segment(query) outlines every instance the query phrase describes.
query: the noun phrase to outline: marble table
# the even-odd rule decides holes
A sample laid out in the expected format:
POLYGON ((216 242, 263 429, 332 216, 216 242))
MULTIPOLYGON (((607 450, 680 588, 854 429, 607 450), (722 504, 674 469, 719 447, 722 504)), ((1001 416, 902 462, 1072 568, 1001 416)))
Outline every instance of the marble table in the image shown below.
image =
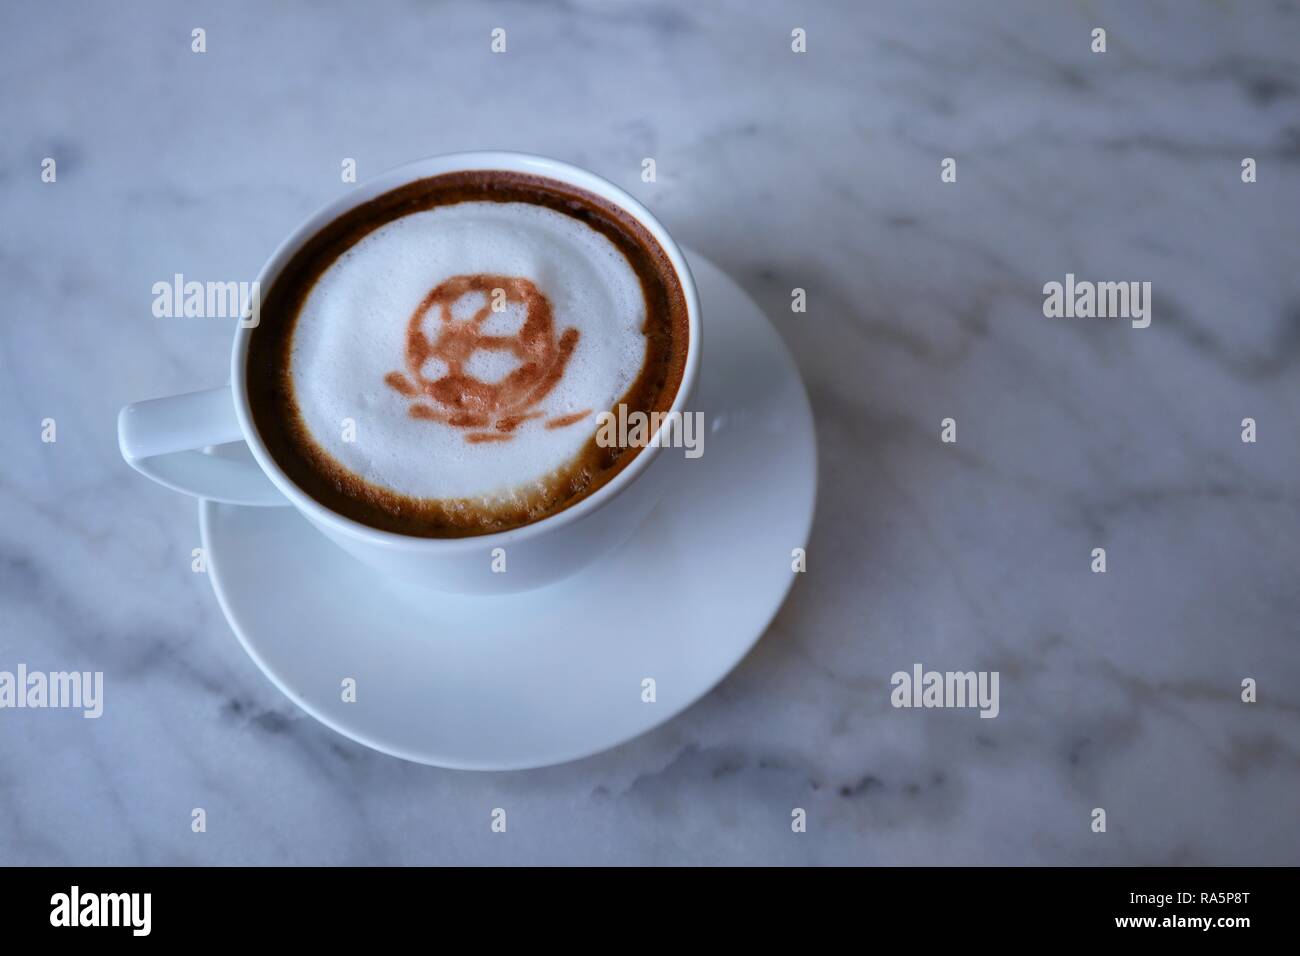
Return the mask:
POLYGON ((6 300, 0 347, 0 668, 104 671, 105 713, 95 721, 65 710, 0 710, 0 864, 468 863, 1239 864, 1300 862, 1300 270, 1300 13, 1271 3, 601 3, 570 3, 278 5, 268 20, 254 3, 6 4, 0 14, 0 273, 6 300), (758 648, 713 693, 659 730, 595 758, 539 771, 481 775, 412 765, 364 749, 320 726, 280 696, 239 648, 190 554, 199 542, 194 502, 138 479, 117 456, 114 415, 128 401, 219 384, 228 362, 229 323, 153 317, 151 285, 179 273, 202 279, 250 279, 289 228, 342 190, 341 163, 353 158, 361 178, 422 155, 469 148, 518 148, 581 163, 634 192, 684 241, 727 268, 768 313, 803 370, 817 418, 822 483, 807 570, 758 648), (891 674, 914 667, 999 672, 1000 714, 891 706, 891 674), (1151 282, 1150 323, 1044 316, 1043 285, 1066 278, 1151 282), (490 832, 491 808, 510 808, 508 835, 490 832), (191 808, 206 808, 207 832, 192 833, 191 808), (807 811, 807 833, 791 832, 794 807, 807 811), (506 30, 506 53, 490 51, 493 29, 506 30), (1106 549, 1107 572, 1093 573, 1093 549, 1106 549), (807 311, 791 311, 793 289, 806 290, 807 311), (1092 52, 1094 28, 1106 29, 1107 51, 1092 52))

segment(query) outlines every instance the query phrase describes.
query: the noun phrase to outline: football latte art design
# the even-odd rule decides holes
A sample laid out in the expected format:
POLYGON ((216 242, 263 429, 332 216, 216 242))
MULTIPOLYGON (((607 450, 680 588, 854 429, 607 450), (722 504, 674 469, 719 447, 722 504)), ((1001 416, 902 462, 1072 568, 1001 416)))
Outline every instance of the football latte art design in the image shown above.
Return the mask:
MULTIPOLYGON (((409 320, 406 341, 406 373, 395 371, 384 377, 388 385, 404 396, 415 399, 409 408, 410 417, 435 421, 466 430, 466 442, 509 441, 524 422, 546 416, 537 406, 558 383, 581 335, 572 326, 557 336, 551 303, 528 278, 479 274, 454 276, 438 285, 426 296, 409 320), (481 351, 502 356, 516 365, 500 381, 487 381, 470 373, 468 367, 481 351), (522 320, 514 334, 495 334, 485 326, 495 314, 510 311, 504 305, 523 311, 522 320), (469 300, 471 309, 479 299, 485 301, 467 318, 458 320, 453 309, 469 300)), ((574 424, 591 413, 588 409, 550 418, 545 425, 554 429, 574 424)))

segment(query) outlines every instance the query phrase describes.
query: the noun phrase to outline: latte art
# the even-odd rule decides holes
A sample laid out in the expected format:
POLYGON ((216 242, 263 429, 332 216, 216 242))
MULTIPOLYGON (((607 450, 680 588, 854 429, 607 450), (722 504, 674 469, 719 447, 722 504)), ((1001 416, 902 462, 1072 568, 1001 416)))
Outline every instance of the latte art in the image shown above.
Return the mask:
POLYGON ((421 499, 467 499, 483 508, 528 494, 578 454, 595 428, 546 429, 538 419, 554 420, 613 406, 639 373, 645 358, 645 303, 636 272, 608 238, 565 214, 534 204, 481 202, 444 206, 394 219, 362 239, 323 272, 303 303, 290 343, 291 380, 298 410, 312 440, 353 477, 383 490, 421 499), (353 420, 356 435, 343 434, 340 422, 353 420))
POLYGON ((467 172, 421 181, 363 205, 330 225, 297 255, 274 285, 250 344, 249 378, 255 421, 273 455, 294 481, 333 510, 389 531, 438 536, 488 533, 536 520, 571 504, 608 480, 637 451, 601 448, 594 441, 597 415, 623 402, 646 411, 668 408, 681 378, 685 352, 685 306, 679 283, 657 242, 628 214, 571 187, 517 174, 467 172))
MULTIPOLYGON (((468 442, 509 441, 520 424, 545 416, 534 407, 546 397, 562 376, 580 335, 573 327, 556 338, 550 302, 528 278, 481 275, 455 277, 440 284, 425 299, 409 321, 406 350, 407 374, 392 371, 384 380, 399 393, 415 400, 409 409, 412 417, 428 419, 461 428, 489 430, 466 432, 468 442), (519 364, 500 382, 488 382, 469 374, 467 367, 480 352, 505 353, 519 364), (492 334, 483 327, 499 304, 508 302, 524 309, 524 315, 513 335, 492 334), (469 320, 456 320, 450 311, 466 297, 491 292, 494 304, 481 306, 469 320), (424 329, 431 310, 435 311, 430 335, 424 329), (431 365, 436 378, 427 377, 431 365)), ((570 426, 590 414, 590 409, 549 419, 548 428, 570 426)))

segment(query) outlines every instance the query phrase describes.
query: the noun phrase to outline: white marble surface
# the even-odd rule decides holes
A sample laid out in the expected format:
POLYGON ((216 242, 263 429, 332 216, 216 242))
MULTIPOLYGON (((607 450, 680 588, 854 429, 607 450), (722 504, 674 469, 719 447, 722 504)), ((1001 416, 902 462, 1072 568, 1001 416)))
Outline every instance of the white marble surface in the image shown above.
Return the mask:
POLYGON ((0 863, 1300 863, 1300 448, 1300 66, 1294 3, 923 4, 622 3, 356 4, 323 13, 303 2, 267 21, 252 3, 5 4, 0 15, 0 279, 1 283, 0 666, 105 671, 105 716, 94 722, 64 711, 0 711, 0 863), (478 776, 406 764, 349 743, 295 710, 241 652, 189 555, 198 538, 194 503, 137 478, 118 458, 113 423, 120 404, 223 381, 230 330, 222 321, 153 319, 150 285, 177 272, 203 279, 247 279, 299 218, 341 191, 340 160, 354 156, 363 176, 429 153, 485 147, 523 148, 584 164, 641 196, 679 237, 728 268, 768 312, 802 367, 818 419, 823 483, 807 573, 754 653, 705 700, 652 734, 591 760, 536 772, 478 776), (1001 715, 892 709, 888 677, 918 661, 939 669, 991 669, 1001 673, 1001 715), (1152 327, 1043 318, 1041 285, 1064 275, 1154 283, 1152 327), (509 807, 509 834, 490 834, 488 813, 509 807), (489 30, 507 29, 508 54, 489 54, 489 30), (1241 157, 1258 159, 1259 183, 1240 183, 1241 157), (1093 26, 1109 29, 1107 54, 1088 51, 1093 26), (958 158, 958 183, 939 183, 942 157, 958 158), (1089 552, 1108 548, 1108 574, 1089 573, 1089 552), (958 419, 957 445, 938 441, 942 417, 958 419), (790 833, 790 808, 808 809, 808 833, 790 833), (790 53, 790 29, 808 30, 808 54, 790 53), (1259 703, 1238 701, 1245 676, 1259 680, 1259 703), (1089 811, 1107 808, 1108 833, 1089 832, 1089 811), (1259 420, 1258 444, 1238 438, 1244 416, 1259 420), (806 315, 788 308, 794 286, 809 290, 806 315), (658 183, 639 181, 644 156, 658 160, 658 183), (207 29, 207 54, 189 52, 194 26, 207 29), (57 183, 39 181, 43 157, 58 159, 57 183), (208 833, 190 832, 194 806, 207 808, 208 833), (58 420, 58 442, 39 441, 45 417, 58 420))

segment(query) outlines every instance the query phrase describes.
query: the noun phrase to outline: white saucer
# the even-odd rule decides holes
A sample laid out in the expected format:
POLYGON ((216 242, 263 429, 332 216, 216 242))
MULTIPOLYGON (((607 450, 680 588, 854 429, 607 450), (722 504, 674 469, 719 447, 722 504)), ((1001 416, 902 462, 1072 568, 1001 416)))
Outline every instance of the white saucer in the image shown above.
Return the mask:
POLYGON ((702 301, 704 337, 698 392, 691 409, 704 412, 708 428, 703 457, 688 461, 674 448, 660 453, 677 470, 670 492, 640 530, 610 558, 552 587, 504 597, 465 597, 415 590, 383 580, 328 541, 290 508, 247 508, 204 501, 199 506, 202 539, 217 600, 247 652, 275 685, 306 712, 340 733, 376 750, 421 763, 464 769, 521 769, 560 763, 613 747, 670 719, 706 693, 738 663, 762 635, 797 576, 792 570, 792 549, 806 547, 816 492, 815 436, 809 403, 797 369, 776 332, 739 286, 701 255, 687 252, 702 301), (356 702, 341 699, 344 678, 356 679, 356 702), (645 678, 655 680, 655 703, 642 701, 645 678))

